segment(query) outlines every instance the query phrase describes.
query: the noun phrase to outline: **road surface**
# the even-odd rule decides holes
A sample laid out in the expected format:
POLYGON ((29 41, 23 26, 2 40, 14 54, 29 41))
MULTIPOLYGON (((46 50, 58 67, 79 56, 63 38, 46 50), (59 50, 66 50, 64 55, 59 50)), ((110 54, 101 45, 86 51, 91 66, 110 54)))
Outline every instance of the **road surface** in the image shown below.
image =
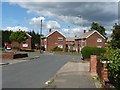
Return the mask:
POLYGON ((40 58, 35 59, 24 62, 13 64, 5 66, 2 67, 2 87, 5 88, 41 88, 46 84, 44 83, 48 80, 57 73, 58 70, 67 62, 71 60, 73 61, 74 60, 80 61, 80 56, 61 55, 45 54, 30 54, 31 57, 37 55, 35 56, 40 56, 40 58))

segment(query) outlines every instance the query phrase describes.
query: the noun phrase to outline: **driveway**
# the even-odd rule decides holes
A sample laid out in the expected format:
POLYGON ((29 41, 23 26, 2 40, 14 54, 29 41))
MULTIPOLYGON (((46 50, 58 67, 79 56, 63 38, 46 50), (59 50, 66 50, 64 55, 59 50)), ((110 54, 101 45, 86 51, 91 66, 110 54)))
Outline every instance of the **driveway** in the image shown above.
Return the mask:
POLYGON ((72 60, 73 61, 81 61, 80 58, 80 56, 61 55, 45 54, 29 54, 31 57, 37 55, 35 56, 39 56, 41 57, 33 60, 31 60, 24 62, 22 62, 18 63, 5 66, 2 67, 2 84, 3 88, 42 88, 45 84, 46 81, 56 74, 57 71, 67 62, 72 60))

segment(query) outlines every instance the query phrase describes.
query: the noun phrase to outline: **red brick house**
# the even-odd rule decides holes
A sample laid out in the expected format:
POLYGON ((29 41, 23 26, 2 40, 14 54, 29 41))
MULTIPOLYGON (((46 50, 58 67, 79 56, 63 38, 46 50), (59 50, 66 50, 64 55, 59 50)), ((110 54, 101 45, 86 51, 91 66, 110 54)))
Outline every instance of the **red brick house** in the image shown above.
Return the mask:
POLYGON ((60 32, 56 30, 55 31, 51 31, 50 29, 49 34, 46 35, 42 40, 42 44, 45 48, 45 50, 49 51, 55 48, 56 47, 63 48, 64 50, 66 43, 66 39, 64 35, 60 32))
POLYGON ((20 44, 17 42, 13 41, 12 43, 12 47, 20 47, 22 49, 31 49, 31 38, 32 36, 27 33, 26 32, 27 38, 27 40, 20 43, 20 44))
POLYGON ((99 31, 94 30, 94 31, 85 32, 76 39, 75 42, 76 49, 77 51, 81 50, 84 46, 96 47, 101 48, 101 47, 105 47, 105 37, 98 32, 99 31))
POLYGON ((66 37, 66 47, 68 50, 68 52, 74 50, 72 51, 76 50, 75 47, 75 41, 76 37, 66 37))

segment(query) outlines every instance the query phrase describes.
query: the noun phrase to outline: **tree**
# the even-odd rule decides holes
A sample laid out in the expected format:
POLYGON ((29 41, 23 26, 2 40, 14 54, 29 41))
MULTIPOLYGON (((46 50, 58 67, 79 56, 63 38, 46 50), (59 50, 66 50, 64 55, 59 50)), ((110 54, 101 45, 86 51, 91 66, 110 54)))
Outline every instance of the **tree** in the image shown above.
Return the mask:
POLYGON ((9 38, 10 38, 10 41, 14 41, 19 43, 19 46, 21 42, 26 40, 27 38, 27 36, 25 32, 23 31, 19 31, 21 30, 14 32, 11 33, 11 34, 9 38))
POLYGON ((116 25, 118 24, 116 22, 114 26, 113 25, 113 30, 111 43, 112 48, 119 48, 120 50, 120 25, 116 25))
POLYGON ((1 33, 2 31, 2 47, 4 47, 4 43, 10 43, 9 36, 11 35, 12 31, 5 30, 4 32, 2 29, 1 33))
POLYGON ((96 30, 101 34, 104 36, 106 35, 104 26, 102 26, 97 23, 93 22, 91 25, 90 31, 96 30))
POLYGON ((32 36, 31 45, 33 49, 35 48, 35 44, 40 44, 40 36, 37 32, 37 35, 34 31, 33 29, 33 31, 28 33, 32 36))

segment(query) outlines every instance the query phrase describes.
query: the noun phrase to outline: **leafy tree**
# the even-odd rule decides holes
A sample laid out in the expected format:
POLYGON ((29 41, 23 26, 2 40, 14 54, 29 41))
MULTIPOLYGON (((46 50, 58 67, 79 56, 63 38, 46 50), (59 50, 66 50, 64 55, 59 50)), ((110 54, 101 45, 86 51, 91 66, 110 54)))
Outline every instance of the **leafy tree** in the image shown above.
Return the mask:
POLYGON ((5 30, 4 32, 2 29, 1 33, 2 31, 2 46, 4 46, 4 43, 10 43, 9 35, 10 36, 12 32, 12 31, 5 30))
POLYGON ((104 36, 106 35, 104 26, 102 26, 97 23, 93 22, 91 25, 90 31, 96 30, 101 34, 104 36))
POLYGON ((34 31, 33 29, 33 31, 28 33, 32 36, 31 45, 33 49, 35 48, 35 44, 40 44, 40 36, 37 32, 37 35, 34 31))
POLYGON ((114 27, 113 25, 113 30, 111 43, 112 48, 119 48, 120 50, 120 25, 118 25, 115 23, 114 27))
POLYGON ((107 66, 109 72, 109 76, 111 81, 115 87, 119 90, 120 90, 120 86, 119 88, 120 84, 120 49, 115 49, 107 48, 107 49, 103 56, 101 56, 101 60, 106 61, 110 61, 109 65, 108 63, 107 66))
POLYGON ((10 38, 10 41, 14 41, 19 43, 20 45, 21 42, 26 40, 27 38, 27 36, 25 32, 23 31, 19 31, 21 30, 14 32, 11 33, 11 34, 9 38, 10 38))

